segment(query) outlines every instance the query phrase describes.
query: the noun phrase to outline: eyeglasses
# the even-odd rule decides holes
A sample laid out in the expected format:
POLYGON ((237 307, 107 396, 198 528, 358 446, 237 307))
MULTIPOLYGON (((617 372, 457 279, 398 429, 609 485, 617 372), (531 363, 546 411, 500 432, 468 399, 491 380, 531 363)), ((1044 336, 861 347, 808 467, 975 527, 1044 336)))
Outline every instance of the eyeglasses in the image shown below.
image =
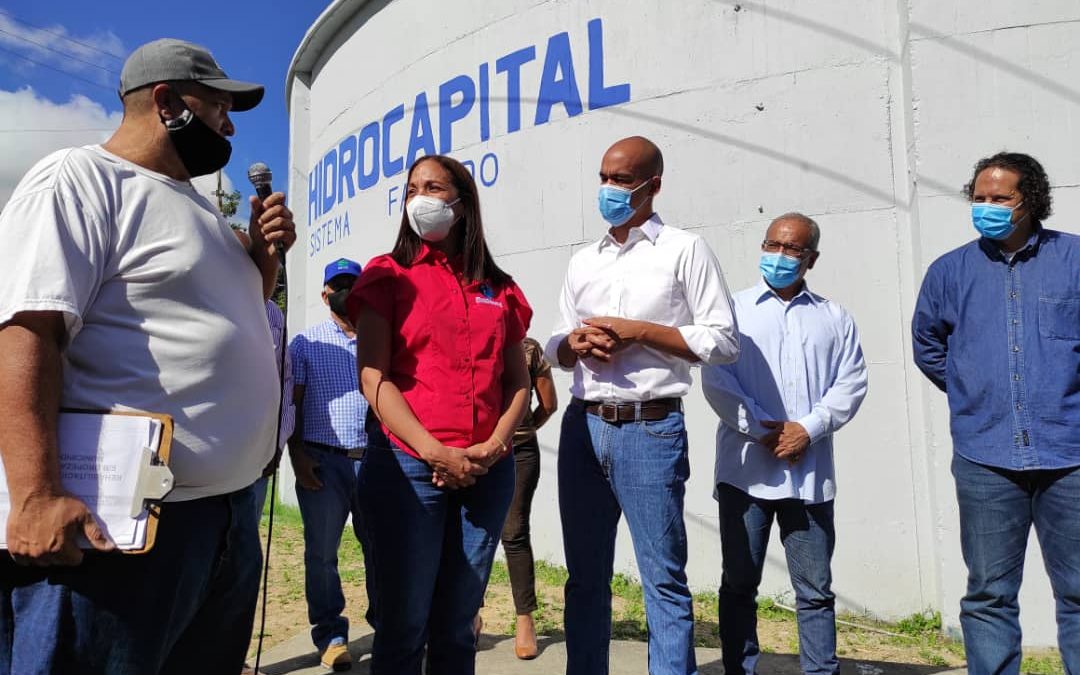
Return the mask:
POLYGON ((781 252, 792 257, 802 258, 811 253, 813 253, 813 249, 766 239, 761 243, 762 250, 769 253, 777 253, 781 252))

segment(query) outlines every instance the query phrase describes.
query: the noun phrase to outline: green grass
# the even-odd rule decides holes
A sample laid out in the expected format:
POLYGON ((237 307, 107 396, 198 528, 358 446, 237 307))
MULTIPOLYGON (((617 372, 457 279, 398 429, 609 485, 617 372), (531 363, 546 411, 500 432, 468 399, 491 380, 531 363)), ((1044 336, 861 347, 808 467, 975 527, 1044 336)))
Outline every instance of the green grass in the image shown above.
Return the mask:
POLYGON ((939 653, 926 648, 921 648, 918 653, 919 655, 928 665, 942 667, 946 666, 950 663, 946 658, 939 653))
POLYGON ((702 592, 693 595, 693 602, 696 616, 701 616, 712 617, 715 621, 718 616, 719 608, 718 597, 716 592, 702 592))
POLYGON ((623 601, 622 607, 617 611, 613 612, 612 639, 646 640, 648 635, 642 586, 631 577, 625 574, 619 573, 614 575, 611 585, 613 596, 623 601))
MULTIPOLYGON (((362 548, 353 533, 351 527, 345 527, 338 552, 339 564, 339 574, 343 582, 362 582, 365 578, 362 548)), ((277 501, 274 508, 274 528, 286 528, 302 533, 303 523, 300 511, 297 507, 277 501)), ((303 545, 302 536, 293 540, 283 539, 275 539, 276 555, 303 555, 303 545)), ((303 597, 303 577, 296 580, 298 588, 288 594, 291 596, 303 597)), ((269 523, 269 498, 263 511, 262 522, 263 528, 269 523)))
POLYGON ((942 629, 941 613, 928 611, 915 614, 901 620, 895 624, 895 632, 905 635, 914 637, 918 637, 930 634, 935 635, 940 634, 942 629))
MULTIPOLYGON (((963 644, 944 635, 940 612, 924 610, 893 623, 881 622, 862 614, 843 614, 841 619, 898 634, 892 637, 880 636, 879 641, 902 647, 925 664, 936 667, 945 667, 964 657, 963 644)), ((646 640, 648 636, 642 585, 630 576, 620 573, 614 575, 611 583, 613 602, 613 639, 646 640)), ((545 635, 558 635, 563 633, 562 590, 568 578, 566 568, 538 559, 535 563, 538 608, 534 615, 538 633, 545 635)), ((346 527, 339 550, 339 571, 344 583, 362 583, 364 579, 363 551, 350 529, 346 527)), ((694 594, 695 614, 700 625, 710 627, 698 635, 696 642, 701 646, 716 646, 715 625, 718 612, 718 600, 715 591, 694 594)), ((1059 655, 1054 650, 1042 650, 1024 655, 1021 672, 1037 675, 1064 675, 1064 668, 1059 655)), ((795 614, 780 607, 777 599, 762 596, 758 601, 757 615, 761 621, 795 623, 795 614)), ((302 520, 299 509, 279 502, 275 507, 274 519, 276 527, 302 533, 302 520)), ((303 556, 303 537, 275 539, 278 555, 303 556)), ((287 596, 292 599, 303 600, 303 572, 286 576, 287 596)), ((490 581, 491 586, 509 586, 509 575, 505 563, 497 560, 493 566, 490 581)), ((488 626, 486 630, 511 635, 515 632, 512 606, 510 611, 499 616, 499 626, 488 626)), ((855 636, 855 648, 873 634, 842 626, 845 635, 855 636)), ((798 653, 798 637, 793 625, 790 637, 782 648, 790 653, 798 653)), ((263 509, 263 528, 268 523, 268 510, 263 509)), ((848 650, 838 643, 838 653, 843 656, 848 650)), ((762 644, 762 651, 768 653, 775 650, 762 644)))
POLYGON ((1039 675, 1063 675, 1065 671, 1063 663, 1059 655, 1054 653, 1028 655, 1023 658, 1021 668, 1021 672, 1039 675))
POLYGON ((617 597, 621 598, 629 603, 643 605, 643 588, 636 580, 625 574, 619 573, 614 575, 611 584, 612 594, 617 597))
MULTIPOLYGON (((303 523, 299 508, 280 502, 280 495, 276 495, 278 500, 274 508, 274 521, 275 527, 281 526, 296 529, 302 531, 303 523)), ((262 523, 264 526, 268 523, 269 513, 269 495, 263 508, 262 523)))
POLYGON ((568 572, 565 568, 548 562, 543 560, 536 560, 534 565, 536 580, 539 585, 551 586, 561 588, 564 586, 569 577, 568 572))
MULTIPOLYGON (((553 635, 561 634, 563 630, 563 619, 562 590, 569 575, 565 568, 540 560, 536 560, 534 566, 537 590, 537 609, 533 616, 538 634, 553 635), (542 589, 550 589, 554 591, 555 599, 546 596, 542 589)), ((496 561, 493 565, 488 586, 509 585, 509 573, 504 561, 496 561)), ((513 635, 515 630, 515 618, 512 611, 500 617, 500 627, 491 626, 491 630, 497 630, 506 635, 513 635)))
MULTIPOLYGON (((550 604, 541 597, 537 598, 538 607, 537 611, 534 615, 534 620, 536 628, 538 634, 546 635, 561 634, 563 627, 562 615, 563 609, 562 604, 550 604)), ((506 634, 513 634, 514 630, 514 626, 512 624, 506 634)))
POLYGON ((766 597, 758 599, 758 607, 757 612, 759 619, 774 621, 795 621, 796 617, 793 613, 780 607, 774 599, 766 597))
POLYGON ((496 561, 493 565, 489 580, 489 584, 500 584, 509 583, 509 576, 508 569, 503 561, 496 561))

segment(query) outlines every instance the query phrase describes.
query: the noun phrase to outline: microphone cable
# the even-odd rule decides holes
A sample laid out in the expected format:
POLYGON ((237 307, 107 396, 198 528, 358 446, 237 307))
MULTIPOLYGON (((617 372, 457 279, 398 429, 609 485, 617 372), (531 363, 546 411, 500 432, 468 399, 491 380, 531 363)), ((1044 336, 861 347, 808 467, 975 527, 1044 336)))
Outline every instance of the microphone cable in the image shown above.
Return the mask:
POLYGON ((290 396, 291 392, 285 392, 285 364, 288 347, 287 337, 288 333, 287 323, 288 313, 288 280, 284 247, 279 245, 278 254, 281 263, 280 268, 282 295, 283 299, 280 308, 282 312, 282 320, 279 362, 279 386, 281 393, 279 400, 274 449, 275 457, 280 450, 283 455, 278 457, 278 464, 269 478, 269 505, 268 522, 262 578, 261 604, 258 639, 254 667, 254 675, 260 675, 261 658, 266 622, 269 572, 270 568, 270 558, 276 498, 276 486, 279 466, 284 453, 281 443, 281 428, 282 414, 286 405, 286 396, 290 396))

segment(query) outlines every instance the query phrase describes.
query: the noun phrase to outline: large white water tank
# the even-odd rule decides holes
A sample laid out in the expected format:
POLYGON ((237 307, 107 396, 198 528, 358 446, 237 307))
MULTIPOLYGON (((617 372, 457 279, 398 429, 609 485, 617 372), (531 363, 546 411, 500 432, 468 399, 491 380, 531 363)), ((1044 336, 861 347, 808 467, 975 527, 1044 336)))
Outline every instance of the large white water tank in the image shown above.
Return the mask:
MULTIPOLYGON (((909 322, 922 274, 935 257, 974 237, 960 190, 977 159, 1005 148, 1031 153, 1044 163, 1055 186, 1053 228, 1078 231, 1080 208, 1080 87, 1080 4, 1073 0, 989 3, 981 0, 877 0, 808 2, 796 0, 338 0, 311 26, 288 73, 291 143, 288 189, 301 237, 289 260, 292 333, 327 317, 319 295, 323 265, 342 255, 363 262, 390 249, 400 222, 405 168, 416 155, 445 152, 468 164, 477 178, 488 237, 501 265, 517 278, 536 311, 531 334, 544 339, 553 325, 557 295, 570 254, 605 231, 595 205, 600 155, 623 135, 644 134, 662 147, 667 164, 657 209, 667 223, 702 233, 718 255, 733 291, 754 284, 759 241, 770 218, 793 209, 810 214, 822 224, 822 255, 808 283, 850 309, 859 325, 870 370, 870 393, 858 417, 837 435, 838 493, 834 587, 842 607, 888 619, 936 608, 954 631, 966 573, 960 554, 946 404, 910 363, 909 322)), ((687 404, 693 471, 687 494, 691 584, 701 591, 719 585, 720 559, 712 486, 715 418, 696 386, 687 404)), ((558 418, 541 431, 544 476, 536 499, 532 530, 538 557, 563 561, 554 480, 558 418)), ((1054 644, 1053 601, 1033 536, 1021 602, 1026 644, 1054 644)), ((781 546, 773 540, 762 592, 790 595, 781 546)), ((626 529, 621 530, 616 569, 634 571, 632 551, 626 529)), ((567 400, 566 377, 559 376, 560 395, 567 400)))

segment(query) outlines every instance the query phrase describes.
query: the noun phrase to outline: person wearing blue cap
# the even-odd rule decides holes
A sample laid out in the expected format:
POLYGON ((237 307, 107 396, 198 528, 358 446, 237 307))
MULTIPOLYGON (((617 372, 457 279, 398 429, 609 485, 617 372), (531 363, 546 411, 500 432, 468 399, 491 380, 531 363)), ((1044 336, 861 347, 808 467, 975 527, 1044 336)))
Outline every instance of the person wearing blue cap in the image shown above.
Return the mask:
POLYGON ((343 257, 325 266, 322 299, 329 308, 331 317, 296 336, 288 347, 293 366, 293 394, 296 411, 295 430, 289 441, 289 454, 296 478, 296 491, 304 526, 305 554, 305 589, 312 640, 319 652, 322 666, 337 671, 351 668, 351 658, 348 648, 348 619, 344 616, 345 602, 338 570, 337 553, 347 517, 351 514, 354 532, 363 545, 358 504, 357 481, 367 440, 364 424, 368 406, 359 389, 356 365, 357 335, 346 317, 345 299, 361 273, 361 265, 343 257))

